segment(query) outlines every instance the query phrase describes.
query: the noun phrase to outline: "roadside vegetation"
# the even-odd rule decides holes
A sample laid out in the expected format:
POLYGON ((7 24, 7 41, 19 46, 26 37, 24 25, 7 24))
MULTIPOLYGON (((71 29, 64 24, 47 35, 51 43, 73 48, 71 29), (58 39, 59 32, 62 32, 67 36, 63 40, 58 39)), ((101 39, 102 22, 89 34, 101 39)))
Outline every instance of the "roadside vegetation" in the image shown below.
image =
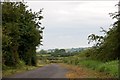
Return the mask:
POLYGON ((25 63, 24 62, 20 62, 18 66, 18 63, 17 66, 13 67, 15 66, 10 66, 12 67, 4 65, 3 64, 2 71, 3 72, 2 75, 3 77, 10 76, 14 74, 27 71, 32 70, 38 68, 35 66, 31 66, 25 65, 25 63))
POLYGON ((29 7, 24 3, 20 2, 3 2, 1 3, 2 7, 2 70, 3 76, 10 73, 10 74, 13 73, 18 72, 24 70, 28 70, 33 68, 38 65, 37 64, 36 47, 40 45, 41 45, 42 39, 43 27, 41 27, 41 23, 40 20, 43 19, 43 16, 41 16, 42 12, 42 10, 41 8, 39 12, 32 12, 31 8, 30 10, 26 9, 29 7))
POLYGON ((29 66, 31 65, 26 65, 24 61, 20 61, 20 63, 15 66, 9 66, 3 65, 2 68, 2 76, 4 77, 13 75, 19 73, 23 73, 27 71, 32 70, 45 66, 49 64, 49 63, 44 60, 46 59, 40 60, 39 61, 39 57, 41 56, 37 55, 36 54, 37 62, 36 66, 31 66, 33 65, 29 66))
MULTIPOLYGON (((69 70, 66 75, 67 78, 74 79, 74 78, 76 79, 76 78, 84 78, 87 79, 87 78, 92 78, 93 79, 95 78, 96 79, 96 78, 100 78, 100 79, 103 78, 104 79, 104 78, 113 78, 110 74, 107 74, 103 72, 99 72, 100 71, 92 70, 92 69, 86 67, 84 67, 80 65, 70 65, 70 64, 64 64, 63 63, 59 65, 63 66, 63 67, 67 68, 69 70)), ((115 78, 115 77, 114 78, 115 78)))
POLYGON ((89 35, 88 38, 89 42, 87 43, 90 44, 92 42, 94 42, 94 45, 92 47, 88 48, 85 50, 81 52, 77 55, 65 58, 64 58, 63 62, 69 64, 79 66, 86 67, 93 70, 101 72, 103 72, 110 75, 109 77, 114 77, 118 78, 119 76, 118 70, 119 66, 119 61, 120 45, 120 35, 119 37, 120 31, 120 18, 119 20, 120 13, 116 12, 114 13, 110 13, 110 17, 111 15, 112 19, 116 19, 116 23, 115 21, 110 27, 108 31, 103 29, 104 28, 101 28, 101 32, 105 33, 104 34, 104 36, 93 34, 89 35))
POLYGON ((72 57, 64 58, 64 62, 70 65, 78 66, 82 68, 86 67, 86 68, 99 72, 103 72, 105 76, 106 74, 106 76, 109 75, 109 77, 114 77, 118 78, 119 76, 118 66, 119 66, 118 62, 120 62, 118 60, 114 60, 106 62, 99 61, 97 60, 89 59, 81 57, 77 57, 79 56, 77 55, 75 56, 71 58, 72 57))

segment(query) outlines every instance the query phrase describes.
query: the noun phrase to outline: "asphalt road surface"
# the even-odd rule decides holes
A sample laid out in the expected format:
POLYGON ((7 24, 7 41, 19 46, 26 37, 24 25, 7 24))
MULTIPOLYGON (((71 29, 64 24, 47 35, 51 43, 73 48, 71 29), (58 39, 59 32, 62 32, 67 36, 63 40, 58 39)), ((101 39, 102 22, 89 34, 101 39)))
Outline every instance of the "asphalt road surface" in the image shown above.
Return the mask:
POLYGON ((9 78, 66 78, 65 75, 67 72, 67 70, 66 69, 62 67, 57 64, 51 64, 37 69, 35 70, 29 71, 22 73, 16 74, 12 76, 6 77, 9 78))

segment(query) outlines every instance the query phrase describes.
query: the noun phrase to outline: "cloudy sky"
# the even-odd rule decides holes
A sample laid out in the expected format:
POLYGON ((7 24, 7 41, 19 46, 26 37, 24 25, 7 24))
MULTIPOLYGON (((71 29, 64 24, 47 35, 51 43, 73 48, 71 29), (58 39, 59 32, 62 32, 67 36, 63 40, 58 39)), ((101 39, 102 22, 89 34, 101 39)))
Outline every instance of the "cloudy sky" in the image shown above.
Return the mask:
POLYGON ((118 0, 114 1, 27 1, 27 5, 34 11, 36 12, 40 10, 42 8, 44 8, 43 13, 44 14, 42 14, 44 18, 42 21, 42 25, 45 26, 43 42, 43 46, 39 47, 39 49, 45 49, 62 48, 70 48, 81 47, 85 47, 92 46, 92 44, 87 44, 88 42, 87 38, 89 34, 90 34, 94 33, 99 35, 103 35, 104 34, 100 32, 100 27, 103 27, 104 29, 108 29, 111 23, 112 24, 114 22, 109 15, 109 13, 117 11, 117 7, 115 7, 115 4, 117 4, 118 0))

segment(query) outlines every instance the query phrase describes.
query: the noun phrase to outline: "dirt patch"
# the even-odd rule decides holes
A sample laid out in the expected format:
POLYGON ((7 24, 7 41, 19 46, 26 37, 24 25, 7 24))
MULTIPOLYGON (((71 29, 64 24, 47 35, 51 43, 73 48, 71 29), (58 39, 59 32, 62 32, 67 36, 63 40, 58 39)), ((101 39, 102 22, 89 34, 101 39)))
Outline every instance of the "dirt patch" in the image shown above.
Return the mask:
POLYGON ((76 66, 64 64, 62 64, 60 65, 68 69, 69 70, 67 74, 66 75, 67 78, 110 78, 112 77, 108 74, 100 72, 98 72, 94 70, 89 69, 84 67, 76 66))

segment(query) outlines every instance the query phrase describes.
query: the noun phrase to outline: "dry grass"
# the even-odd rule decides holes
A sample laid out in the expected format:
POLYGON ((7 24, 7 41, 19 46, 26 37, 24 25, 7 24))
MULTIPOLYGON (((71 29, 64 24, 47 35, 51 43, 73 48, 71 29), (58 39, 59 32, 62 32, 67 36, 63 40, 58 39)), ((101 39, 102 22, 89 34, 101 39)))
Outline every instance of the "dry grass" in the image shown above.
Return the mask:
POLYGON ((66 75, 67 78, 110 78, 110 75, 103 73, 92 70, 88 69, 84 67, 85 68, 78 66, 80 67, 71 65, 63 64, 59 64, 62 66, 68 69, 69 70, 67 74, 66 75))

